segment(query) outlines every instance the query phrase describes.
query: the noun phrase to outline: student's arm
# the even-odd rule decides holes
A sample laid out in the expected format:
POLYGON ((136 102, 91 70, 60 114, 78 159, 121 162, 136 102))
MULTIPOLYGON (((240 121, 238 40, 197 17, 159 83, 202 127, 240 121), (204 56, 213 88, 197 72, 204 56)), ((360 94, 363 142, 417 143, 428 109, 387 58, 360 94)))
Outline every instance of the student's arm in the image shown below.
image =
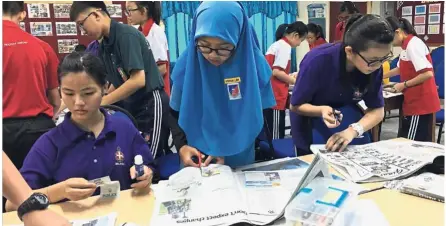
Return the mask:
POLYGON ((425 81, 433 77, 434 77, 433 71, 430 71, 430 70, 419 74, 414 78, 406 81, 406 84, 408 88, 422 84, 425 81))
POLYGON ((397 67, 393 69, 383 75, 383 79, 390 78, 400 74, 400 70, 399 67, 397 67))
POLYGON ((173 85, 171 94, 170 107, 170 114, 168 114, 168 120, 169 127, 171 130, 173 141, 176 148, 176 150, 180 150, 183 146, 187 145, 187 141, 186 136, 184 132, 179 125, 178 121, 179 119, 182 91, 175 85, 173 85))
POLYGON ((60 109, 61 105, 61 98, 59 93, 59 89, 57 88, 49 90, 48 89, 47 95, 49 102, 53 107, 53 112, 55 117, 57 115, 60 109))
POLYGON ((408 57, 409 58, 418 74, 416 77, 406 81, 406 84, 408 88, 421 84, 425 81, 433 77, 434 76, 433 71, 433 66, 426 56, 429 54, 429 51, 424 43, 419 39, 414 39, 413 42, 414 43, 410 42, 406 52, 408 57))
POLYGON ((47 78, 47 85, 48 89, 46 91, 47 97, 49 102, 53 107, 54 114, 55 116, 58 112, 61 105, 61 100, 60 94, 58 89, 59 85, 58 76, 58 69, 59 61, 53 49, 46 43, 42 43, 42 47, 43 47, 46 53, 47 57, 47 64, 45 70, 47 78))
MULTIPOLYGON (((121 58, 122 66, 125 74, 129 75, 129 79, 120 86, 116 88, 113 92, 103 97, 101 105, 106 105, 113 104, 124 99, 128 97, 134 93, 138 90, 145 87, 146 83, 144 62, 141 48, 148 48, 147 43, 142 43, 140 38, 133 34, 125 33, 120 35, 119 39, 117 40, 121 58)), ((152 55, 152 64, 155 70, 151 70, 147 73, 159 73, 152 55)), ((149 76, 159 76, 159 74, 154 75, 150 74, 149 76)), ((151 52, 149 49, 149 53, 151 52)))
POLYGON ((109 89, 108 87, 107 94, 108 94, 112 93, 115 89, 116 91, 116 89, 113 84, 110 84, 109 89))
POLYGON ((273 76, 280 80, 280 81, 285 82, 292 85, 293 84, 295 84, 296 80, 293 76, 286 74, 283 70, 275 68, 273 70, 273 76))
POLYGON ((275 58, 272 67, 273 71, 272 75, 276 78, 283 82, 290 84, 294 84, 297 80, 295 78, 285 73, 285 69, 287 68, 289 60, 289 58, 291 54, 291 47, 285 44, 280 43, 277 47, 277 48, 274 54, 275 58))
POLYGON ((166 74, 167 70, 167 65, 165 64, 160 64, 158 65, 158 69, 160 73, 160 74, 164 76, 166 74))

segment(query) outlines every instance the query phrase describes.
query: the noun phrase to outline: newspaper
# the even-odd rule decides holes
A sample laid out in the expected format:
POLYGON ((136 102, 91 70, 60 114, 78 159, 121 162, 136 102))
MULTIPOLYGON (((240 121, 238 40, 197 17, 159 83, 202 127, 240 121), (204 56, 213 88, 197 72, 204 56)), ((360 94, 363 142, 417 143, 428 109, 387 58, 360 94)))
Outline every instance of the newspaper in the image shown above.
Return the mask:
MULTIPOLYGON (((170 177, 168 181, 162 181, 153 188, 156 199, 154 211, 150 225, 185 225, 189 226, 202 225, 229 225, 239 223, 247 223, 261 225, 266 225, 282 217, 286 206, 303 186, 312 181, 310 177, 323 176, 329 177, 327 165, 318 157, 311 165, 304 167, 288 168, 281 170, 259 171, 259 167, 267 167, 267 165, 253 167, 253 171, 233 171, 230 167, 222 165, 211 165, 202 169, 213 171, 210 176, 203 177, 198 168, 186 167, 170 177)), ((278 165, 284 166, 284 163, 278 165)))
MULTIPOLYGON (((90 219, 76 220, 69 221, 72 226, 114 226, 117 218, 117 213, 114 212, 107 215, 94 218, 90 219)), ((23 226, 23 224, 19 225, 9 225, 12 226, 23 226)))
POLYGON ((435 143, 410 141, 404 142, 384 141, 364 145, 348 146, 344 152, 327 152, 323 145, 313 145, 311 148, 313 152, 318 153, 328 162, 341 174, 347 179, 356 182, 373 182, 393 180, 407 177, 416 172, 423 167, 433 162, 435 158, 442 156, 444 159, 444 146, 435 143))

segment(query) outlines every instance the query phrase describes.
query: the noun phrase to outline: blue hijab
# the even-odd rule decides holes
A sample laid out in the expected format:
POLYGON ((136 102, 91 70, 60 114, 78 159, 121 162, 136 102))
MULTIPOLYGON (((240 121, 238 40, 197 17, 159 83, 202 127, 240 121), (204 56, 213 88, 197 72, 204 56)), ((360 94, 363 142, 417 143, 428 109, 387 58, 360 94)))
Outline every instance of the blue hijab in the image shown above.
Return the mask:
POLYGON ((180 112, 179 124, 187 136, 188 144, 208 155, 217 156, 229 156, 238 154, 249 149, 253 149, 253 144, 263 127, 263 118, 262 109, 274 106, 275 102, 270 81, 272 72, 267 62, 259 48, 255 33, 241 4, 237 2, 203 2, 198 8, 194 16, 190 41, 186 49, 178 59, 171 76, 173 84, 171 100, 170 104, 173 109, 180 112), (235 46, 235 50, 227 61, 217 67, 208 62, 196 48, 196 39, 205 36, 219 38, 235 46))

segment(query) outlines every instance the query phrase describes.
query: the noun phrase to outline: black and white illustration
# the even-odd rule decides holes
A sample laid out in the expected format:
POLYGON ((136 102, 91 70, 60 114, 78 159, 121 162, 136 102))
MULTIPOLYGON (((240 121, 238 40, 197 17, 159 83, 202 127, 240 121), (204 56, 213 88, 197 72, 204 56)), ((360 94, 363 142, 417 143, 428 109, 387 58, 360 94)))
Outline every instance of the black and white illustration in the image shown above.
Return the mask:
POLYGON ((122 8, 121 4, 111 4, 106 6, 107 8, 107 10, 112 18, 122 18, 122 8))
POLYGON ((58 42, 58 52, 61 53, 69 53, 73 52, 75 48, 79 43, 78 39, 59 39, 58 42))
POLYGON ((36 3, 32 3, 27 5, 28 9, 28 17, 31 18, 50 18, 49 4, 36 3))
POLYGON ((53 4, 54 12, 54 17, 57 18, 69 18, 69 14, 71 6, 71 4, 53 4))
POLYGON ((77 36, 77 27, 75 22, 56 22, 56 32, 57 36, 77 36))
POLYGON ((34 36, 53 36, 52 25, 52 23, 50 22, 30 22, 30 26, 31 34, 34 36))
POLYGON ((168 214, 169 215, 174 219, 184 218, 188 218, 186 214, 189 210, 190 212, 191 199, 181 199, 179 200, 169 201, 161 203, 160 212, 159 210, 159 215, 164 215, 168 214))

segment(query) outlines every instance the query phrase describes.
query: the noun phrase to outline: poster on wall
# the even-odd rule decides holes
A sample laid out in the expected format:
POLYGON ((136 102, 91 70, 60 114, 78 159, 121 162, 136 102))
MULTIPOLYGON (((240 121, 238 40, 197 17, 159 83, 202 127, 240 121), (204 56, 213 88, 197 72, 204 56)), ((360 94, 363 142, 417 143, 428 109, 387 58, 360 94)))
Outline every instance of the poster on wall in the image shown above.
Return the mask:
POLYGON ((430 4, 429 7, 429 13, 431 14, 436 13, 440 13, 441 11, 441 4, 439 3, 437 4, 430 4))
POLYGON ((411 16, 413 14, 412 11, 412 6, 404 6, 406 7, 402 7, 402 16, 411 16))
POLYGON ((423 26, 426 22, 425 20, 426 16, 422 15, 424 16, 415 16, 414 19, 414 24, 417 25, 423 24, 423 26))
POLYGON ((415 15, 419 15, 426 14, 426 5, 419 5, 415 6, 415 15))
POLYGON ((78 39, 59 39, 58 41, 57 39, 58 45, 58 52, 61 53, 69 53, 73 52, 75 48, 79 43, 78 39))
POLYGON ((429 25, 428 28, 428 34, 440 34, 440 25, 429 25))
POLYGON ((52 25, 52 23, 50 22, 30 22, 30 28, 31 32, 30 33, 34 36, 53 36, 52 25))
POLYGON ((56 22, 56 34, 59 36, 77 36, 77 30, 76 23, 74 22, 56 22))
POLYGON ((31 18, 50 18, 49 4, 35 3, 30 3, 32 4, 28 4, 28 17, 31 18))
POLYGON ((412 18, 414 17, 410 16, 403 16, 401 17, 407 20, 412 24, 413 23, 412 18))
POLYGON ((440 14, 431 14, 430 16, 429 14, 428 23, 431 24, 439 24, 440 22, 440 14))
POLYGON ((121 4, 111 4, 106 6, 107 8, 107 10, 112 18, 122 18, 122 8, 121 4))
POLYGON ((414 26, 414 28, 417 34, 420 35, 424 35, 425 33, 425 25, 418 25, 414 26))
POLYGON ((26 31, 25 22, 20 22, 19 25, 22 30, 26 31))
POLYGON ((53 4, 53 6, 55 18, 69 18, 69 14, 71 6, 71 4, 53 4))

